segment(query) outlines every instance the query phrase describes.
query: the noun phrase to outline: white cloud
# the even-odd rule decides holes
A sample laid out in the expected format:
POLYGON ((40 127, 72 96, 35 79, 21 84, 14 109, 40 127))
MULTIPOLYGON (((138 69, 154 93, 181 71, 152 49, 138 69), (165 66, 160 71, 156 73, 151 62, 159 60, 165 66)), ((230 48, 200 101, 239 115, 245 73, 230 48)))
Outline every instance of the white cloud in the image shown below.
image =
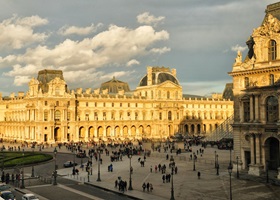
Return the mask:
POLYGON ((16 86, 20 86, 25 85, 30 81, 30 77, 28 76, 16 76, 14 79, 14 85, 16 86))
POLYGON ((163 54, 170 51, 171 49, 167 47, 162 47, 164 48, 153 48, 152 47, 151 52, 159 54, 163 54))
POLYGON ((241 46, 237 44, 238 45, 236 45, 232 47, 231 46, 231 50, 235 52, 240 51, 242 52, 246 50, 247 49, 249 49, 245 46, 241 46))
POLYGON ((16 18, 16 16, 14 16, 15 21, 15 25, 16 24, 21 26, 32 27, 40 26, 48 24, 48 20, 46 19, 40 18, 40 17, 36 15, 36 16, 27 17, 21 18, 16 18))
MULTIPOLYGON (((139 64, 139 61, 134 58, 140 58, 149 55, 151 51, 156 54, 161 54, 170 50, 166 47, 160 48, 153 48, 154 44, 160 45, 160 42, 169 39, 169 33, 166 31, 156 31, 150 26, 141 26, 135 29, 131 29, 124 27, 120 27, 112 24, 107 31, 102 32, 91 38, 85 38, 80 41, 74 41, 70 39, 67 39, 61 43, 51 48, 47 46, 39 45, 34 48, 28 48, 23 54, 13 55, 7 55, 6 57, 0 58, 0 67, 13 66, 11 71, 4 73, 5 76, 17 77, 15 84, 19 85, 24 83, 20 78, 22 75, 24 81, 27 75, 36 75, 39 70, 47 68, 50 69, 59 69, 63 70, 65 74, 70 74, 73 78, 77 75, 87 71, 87 75, 93 73, 89 73, 88 70, 95 70, 99 68, 111 66, 129 66, 139 64), (77 73, 77 72, 82 71, 84 72, 77 73)), ((74 78, 75 82, 82 82, 81 78, 74 78)), ((88 80, 93 80, 91 76, 88 80)), ((87 79, 85 75, 83 79, 87 79)))
POLYGON ((133 60, 128 61, 126 65, 129 67, 133 65, 138 65, 141 63, 137 60, 135 59, 131 59, 133 60))
POLYGON ((103 25, 100 23, 96 26, 93 25, 95 24, 91 24, 91 26, 85 27, 69 26, 65 26, 60 29, 59 29, 58 33, 61 35, 65 35, 63 36, 70 35, 74 35, 72 34, 81 35, 87 35, 91 33, 96 32, 97 29, 103 25))
POLYGON ((162 16, 156 17, 152 15, 151 16, 149 12, 145 12, 137 16, 137 19, 138 23, 143 24, 151 25, 155 25, 155 26, 160 23, 164 23, 163 22, 165 18, 166 17, 162 16))
POLYGON ((22 18, 18 18, 17 16, 13 16, 13 17, 5 20, 0 23, 0 50, 3 49, 20 49, 24 47, 33 43, 39 42, 43 42, 47 37, 48 36, 44 33, 34 33, 32 27, 37 26, 43 25, 48 23, 48 21, 37 16, 34 16, 22 18))

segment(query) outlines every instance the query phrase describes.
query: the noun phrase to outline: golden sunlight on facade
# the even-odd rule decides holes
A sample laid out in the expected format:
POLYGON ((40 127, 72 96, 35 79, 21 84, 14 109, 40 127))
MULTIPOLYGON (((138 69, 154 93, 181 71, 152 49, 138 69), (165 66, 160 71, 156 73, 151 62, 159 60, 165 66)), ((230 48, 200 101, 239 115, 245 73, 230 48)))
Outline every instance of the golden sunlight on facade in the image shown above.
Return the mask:
POLYGON ((233 102, 229 99, 224 99, 219 95, 213 96, 216 98, 196 97, 182 94, 182 89, 176 76, 176 70, 163 67, 147 67, 147 73, 140 81, 138 86, 134 91, 130 91, 127 83, 114 79, 102 84, 100 88, 95 90, 81 88, 74 90, 69 90, 63 76, 63 72, 59 70, 45 70, 39 71, 37 79, 34 78, 29 81, 29 89, 26 93, 20 92, 16 95, 12 93, 9 97, 1 97, 0 106, 0 135, 4 140, 11 141, 15 140, 22 141, 44 143, 67 142, 73 141, 116 142, 127 140, 134 140, 146 138, 153 139, 165 139, 177 133, 191 136, 196 135, 204 136, 215 129, 217 126, 233 115, 233 102))

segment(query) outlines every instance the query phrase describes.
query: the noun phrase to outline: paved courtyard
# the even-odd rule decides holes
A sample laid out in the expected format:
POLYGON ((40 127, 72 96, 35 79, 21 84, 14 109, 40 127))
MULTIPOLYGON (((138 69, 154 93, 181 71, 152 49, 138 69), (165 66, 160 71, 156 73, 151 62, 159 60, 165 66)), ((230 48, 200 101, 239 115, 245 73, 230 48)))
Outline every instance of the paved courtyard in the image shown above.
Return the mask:
MULTIPOLYGON (((230 177, 227 169, 229 162, 229 150, 219 150, 215 148, 206 147, 202 156, 199 155, 193 171, 194 164, 190 157, 190 153, 183 153, 178 155, 168 152, 169 158, 172 154, 179 172, 173 176, 174 194, 175 199, 191 199, 195 200, 230 199, 230 177), (214 160, 215 150, 219 156, 219 164, 220 166, 219 175, 216 175, 216 170, 214 166, 214 160), (198 179, 197 174, 198 170, 201 174, 201 178, 198 179)), ((166 160, 166 154, 162 150, 160 153, 155 151, 147 159, 143 168, 138 161, 139 156, 143 160, 143 156, 137 155, 132 157, 131 162, 133 168, 132 181, 133 190, 124 192, 126 195, 133 196, 142 199, 170 199, 171 195, 171 183, 163 183, 162 178, 162 172, 155 173, 154 166, 159 164, 168 166, 166 173, 171 173, 169 167, 169 160, 166 160), (148 182, 153 184, 154 191, 150 192, 142 192, 142 186, 143 182, 148 182), (150 166, 154 168, 150 173, 150 166)), ((97 183, 97 172, 98 167, 95 161, 93 163, 93 175, 88 176, 88 172, 80 170, 79 176, 72 176, 72 168, 59 169, 58 174, 66 178, 73 179, 95 186, 118 192, 114 185, 115 180, 120 177, 129 184, 129 171, 130 163, 128 157, 123 157, 123 161, 111 162, 110 157, 102 154, 103 163, 100 172, 101 181, 97 183), (113 172, 108 172, 108 165, 113 163, 113 172)), ((270 183, 267 185, 265 179, 257 177, 252 177, 241 171, 239 180, 234 172, 232 175, 232 199, 247 200, 253 199, 255 200, 268 199, 272 200, 280 199, 280 187, 270 183)), ((196 152, 201 146, 196 146, 192 148, 196 152)), ((145 148, 150 148, 150 144, 145 144, 145 148)))

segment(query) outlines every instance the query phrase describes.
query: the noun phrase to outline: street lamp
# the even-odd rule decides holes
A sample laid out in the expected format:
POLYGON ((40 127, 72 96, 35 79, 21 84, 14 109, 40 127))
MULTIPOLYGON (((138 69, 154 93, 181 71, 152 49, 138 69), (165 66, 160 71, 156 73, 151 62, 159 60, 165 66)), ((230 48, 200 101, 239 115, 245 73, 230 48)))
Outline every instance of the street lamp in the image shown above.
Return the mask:
POLYGON ((239 169, 238 165, 239 157, 238 156, 236 157, 237 163, 237 177, 239 180, 239 169))
POLYGON ((219 166, 218 159, 218 155, 216 155, 216 175, 219 175, 219 166))
POLYGON ((174 187, 173 183, 174 169, 174 162, 172 163, 171 178, 171 196, 170 200, 175 200, 174 195, 174 187))
POLYGON ((23 148, 22 157, 23 155, 22 161, 23 159, 22 173, 22 182, 21 187, 22 189, 25 188, 24 181, 24 150, 23 148))
POLYGON ((232 170, 233 166, 232 168, 232 164, 230 161, 228 168, 228 170, 230 178, 230 200, 232 200, 232 191, 231 178, 232 170))
POLYGON ((92 161, 93 153, 91 152, 90 156, 91 160, 91 164, 90 168, 91 172, 90 170, 90 175, 92 175, 92 161))
POLYGON ((196 171, 195 166, 195 162, 196 158, 195 153, 193 153, 193 171, 196 171))
POLYGON ((217 159, 216 155, 216 151, 214 152, 215 154, 215 160, 214 158, 215 162, 215 168, 217 168, 217 162, 216 157, 217 159))
POLYGON ((267 159, 266 161, 266 183, 269 183, 269 167, 268 164, 269 166, 269 162, 267 159))
POLYGON ((73 157, 73 161, 74 159, 73 163, 74 161, 73 166, 73 173, 71 174, 75 175, 75 164, 76 166, 75 159, 75 155, 74 144, 72 147, 73 157))
POLYGON ((53 173, 54 177, 53 185, 57 185, 57 171, 56 158, 57 150, 55 146, 54 152, 55 166, 54 175, 53 173))
MULTIPOLYGON (((32 165, 32 170, 31 177, 35 177, 34 172, 34 162, 32 165)), ((34 157, 34 146, 33 145, 35 144, 32 144, 32 154, 34 157)), ((34 158, 33 157, 33 159, 34 159, 34 158)))
POLYGON ((100 149, 97 150, 99 156, 98 161, 98 176, 97 181, 101 181, 100 176, 100 149))
POLYGON ((129 182, 129 186, 128 190, 133 190, 132 185, 132 179, 131 176, 132 172, 131 168, 132 170, 131 165, 131 161, 132 155, 131 151, 128 155, 128 156, 130 160, 130 169, 129 167, 130 175, 129 182))

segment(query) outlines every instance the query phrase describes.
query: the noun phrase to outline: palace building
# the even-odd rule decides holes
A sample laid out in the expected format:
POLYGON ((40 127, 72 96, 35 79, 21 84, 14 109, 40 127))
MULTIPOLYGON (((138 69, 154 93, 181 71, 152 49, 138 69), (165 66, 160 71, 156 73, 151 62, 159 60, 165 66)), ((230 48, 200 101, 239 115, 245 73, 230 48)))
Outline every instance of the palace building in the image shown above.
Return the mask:
POLYGON ((261 25, 257 28, 253 30, 252 34, 248 39, 246 43, 250 50, 243 61, 241 52, 238 52, 230 74, 233 79, 234 109, 233 137, 234 139, 234 167, 240 164, 243 169, 247 169, 249 174, 260 176, 268 170, 273 170, 278 171, 278 180, 280 177, 280 151, 279 146, 280 132, 279 104, 280 100, 280 26, 280 3, 276 3, 267 6, 265 17, 261 25))
POLYGON ((11 141, 15 140, 20 141, 44 143, 88 141, 92 141, 97 142, 102 141, 106 142, 115 141, 134 140, 146 138, 153 139, 165 139, 177 133, 190 136, 197 135, 205 136, 208 132, 212 131, 224 121, 233 115, 233 102, 229 99, 223 99, 221 94, 219 98, 194 97, 183 95, 182 89, 176 76, 176 70, 163 67, 147 67, 147 74, 140 80, 139 84, 134 91, 131 91, 127 83, 120 81, 115 78, 105 83, 101 84, 100 88, 95 90, 78 88, 74 91, 69 89, 64 79, 62 70, 46 70, 39 71, 37 79, 32 78, 29 83, 29 88, 27 92, 12 93, 9 97, 0 97, 0 135, 4 140, 11 141))

